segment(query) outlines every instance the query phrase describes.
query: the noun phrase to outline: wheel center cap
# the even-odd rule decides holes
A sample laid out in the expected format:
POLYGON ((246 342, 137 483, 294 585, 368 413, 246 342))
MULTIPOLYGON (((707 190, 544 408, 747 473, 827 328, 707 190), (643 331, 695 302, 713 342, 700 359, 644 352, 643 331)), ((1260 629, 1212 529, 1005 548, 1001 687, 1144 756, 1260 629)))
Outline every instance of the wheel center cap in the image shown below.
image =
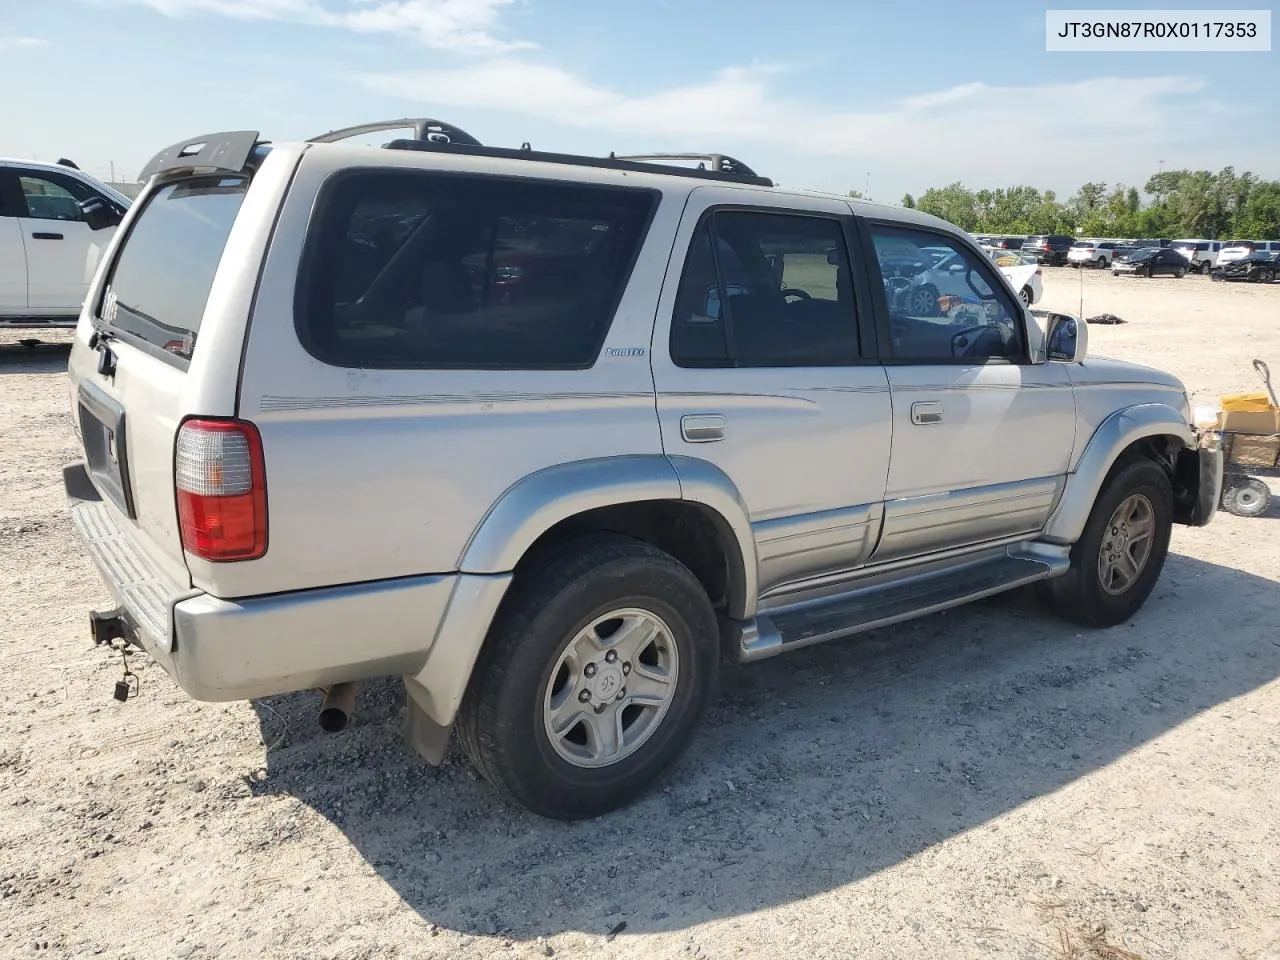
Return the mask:
POLYGON ((609 702, 614 700, 624 684, 624 674, 619 664, 603 662, 597 665, 597 672, 590 682, 590 687, 593 698, 599 702, 609 702))

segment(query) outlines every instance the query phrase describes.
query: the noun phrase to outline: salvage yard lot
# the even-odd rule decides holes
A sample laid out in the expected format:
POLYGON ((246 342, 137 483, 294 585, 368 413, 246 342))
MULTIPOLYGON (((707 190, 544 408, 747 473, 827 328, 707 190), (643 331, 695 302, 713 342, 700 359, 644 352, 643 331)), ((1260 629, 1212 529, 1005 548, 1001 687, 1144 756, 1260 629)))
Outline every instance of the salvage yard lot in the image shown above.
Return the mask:
MULTIPOLYGON (((194 704, 155 666, 134 657, 141 695, 123 706, 110 699, 120 663, 87 642, 86 612, 106 599, 64 516, 59 468, 75 457, 62 346, 17 347, 30 332, 0 334, 0 754, 0 956, 232 957, 633 957, 1280 958, 1280 506, 1255 521, 1220 514, 1208 529, 1175 529, 1170 562, 1148 605, 1132 624, 1095 633, 1060 624, 1020 594, 725 673, 720 698, 695 746, 659 792, 616 814, 575 825, 551 823, 502 805, 460 758, 435 771, 412 757, 402 738, 399 683, 366 685, 352 727, 337 737, 319 733, 312 693, 237 704, 194 704)), ((1084 315, 1117 314, 1125 325, 1090 328, 1091 352, 1154 364, 1182 377, 1198 403, 1254 387, 1252 357, 1280 362, 1280 286, 1222 285, 1200 278, 1143 280, 1046 267, 1043 308, 1077 313, 1082 282, 1084 315)))

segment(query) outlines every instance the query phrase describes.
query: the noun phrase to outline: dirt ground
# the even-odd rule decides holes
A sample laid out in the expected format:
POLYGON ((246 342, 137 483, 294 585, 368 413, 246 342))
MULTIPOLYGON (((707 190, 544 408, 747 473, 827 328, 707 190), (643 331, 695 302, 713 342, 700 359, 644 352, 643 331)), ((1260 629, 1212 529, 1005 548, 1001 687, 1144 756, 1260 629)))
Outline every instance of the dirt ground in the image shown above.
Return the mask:
MULTIPOLYGON (((121 664, 87 642, 86 612, 107 598, 76 544, 62 503, 60 466, 74 458, 63 345, 28 350, 0 337, 0 957, 357 958, 503 957, 816 958, 1280 958, 1280 507, 1253 521, 1221 515, 1205 530, 1176 529, 1167 570, 1147 606, 1131 625, 1088 633, 1052 620, 1021 594, 725 673, 717 707, 687 757, 659 791, 614 816, 572 825, 550 823, 502 805, 460 758, 435 771, 412 757, 401 736, 402 692, 395 681, 363 687, 354 724, 339 736, 319 732, 313 693, 235 704, 195 704, 145 657, 134 658, 142 695, 123 706, 110 698, 121 664)), ((1119 314, 1127 324, 1090 328, 1092 350, 1173 370, 1201 400, 1253 387, 1251 357, 1280 360, 1280 287, 1224 286, 1201 278, 1141 280, 1047 268, 1044 307, 1074 312, 1119 314)))

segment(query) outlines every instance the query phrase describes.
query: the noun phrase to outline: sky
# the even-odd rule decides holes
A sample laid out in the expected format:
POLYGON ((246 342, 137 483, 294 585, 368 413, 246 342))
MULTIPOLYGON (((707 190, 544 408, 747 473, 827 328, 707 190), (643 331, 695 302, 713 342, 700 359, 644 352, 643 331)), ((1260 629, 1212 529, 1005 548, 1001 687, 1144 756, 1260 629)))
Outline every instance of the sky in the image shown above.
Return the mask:
MULTIPOLYGON (((1021 0, 983 4, 934 0, 326 0, 0 0, 0 156, 70 158, 96 176, 130 180, 153 153, 178 140, 220 130, 257 129, 269 140, 304 139, 337 127, 404 116, 430 116, 461 126, 486 144, 586 154, 687 151, 726 152, 784 185, 842 192, 855 189, 889 202, 958 180, 973 188, 1026 184, 1068 195, 1086 180, 1142 185, 1158 168, 1243 169, 1280 180, 1280 53, 1046 53, 1044 5, 1021 0)), ((1127 9, 1208 8, 1214 4, 1126 1, 1127 9)), ((1055 9, 1104 6, 1057 1, 1055 9)))

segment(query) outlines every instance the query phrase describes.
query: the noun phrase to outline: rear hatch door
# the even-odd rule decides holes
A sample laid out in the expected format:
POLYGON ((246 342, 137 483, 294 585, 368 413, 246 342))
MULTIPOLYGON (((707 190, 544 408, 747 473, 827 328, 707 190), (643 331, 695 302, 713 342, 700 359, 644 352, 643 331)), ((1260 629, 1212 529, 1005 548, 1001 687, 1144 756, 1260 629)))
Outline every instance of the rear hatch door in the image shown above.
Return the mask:
MULTIPOLYGON (((229 371, 204 339, 206 312, 220 298, 214 288, 218 268, 247 191, 248 177, 210 175, 157 184, 150 188, 122 226, 123 236, 95 285, 78 331, 70 362, 72 401, 90 478, 111 509, 116 521, 173 585, 190 585, 176 512, 174 480, 175 435, 184 418, 198 412, 205 416, 233 416, 235 378, 241 352, 236 348, 229 371)), ((237 337, 243 343, 243 321, 237 337)))

